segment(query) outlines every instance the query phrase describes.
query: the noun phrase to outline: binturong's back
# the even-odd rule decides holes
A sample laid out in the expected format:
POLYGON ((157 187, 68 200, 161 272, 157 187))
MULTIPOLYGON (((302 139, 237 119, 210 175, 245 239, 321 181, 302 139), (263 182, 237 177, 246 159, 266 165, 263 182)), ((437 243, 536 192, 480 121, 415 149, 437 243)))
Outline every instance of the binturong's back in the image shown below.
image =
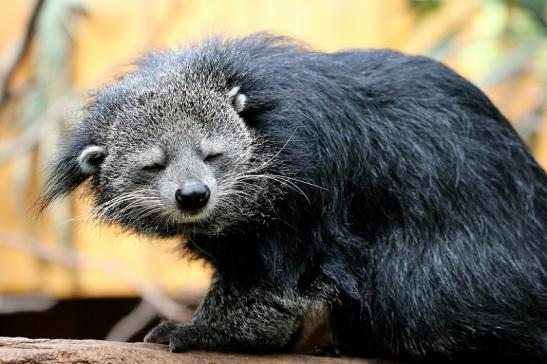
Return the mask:
POLYGON ((53 164, 43 200, 43 207, 86 181, 95 217, 101 221, 122 226, 130 232, 159 237, 184 236, 183 250, 212 264, 216 278, 190 324, 162 323, 148 334, 145 340, 168 344, 173 352, 194 349, 260 352, 289 350, 309 313, 320 303, 327 305, 331 322, 331 348, 323 352, 435 362, 470 362, 545 363, 547 359, 547 177, 511 126, 480 90, 442 64, 432 60, 385 50, 353 50, 335 53, 316 52, 288 38, 259 34, 237 39, 212 38, 185 48, 152 53, 138 62, 134 71, 94 93, 84 111, 85 121, 71 132, 53 164))

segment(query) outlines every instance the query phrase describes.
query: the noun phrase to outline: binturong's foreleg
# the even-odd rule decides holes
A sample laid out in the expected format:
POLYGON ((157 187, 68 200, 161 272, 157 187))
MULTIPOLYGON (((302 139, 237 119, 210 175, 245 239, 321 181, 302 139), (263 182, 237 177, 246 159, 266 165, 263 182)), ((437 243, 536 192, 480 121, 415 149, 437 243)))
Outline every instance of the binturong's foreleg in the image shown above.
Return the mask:
POLYGON ((302 325, 304 316, 312 306, 312 302, 292 291, 286 291, 271 287, 241 287, 236 283, 217 278, 195 313, 191 323, 187 324, 179 324, 172 322, 165 322, 158 325, 147 334, 144 340, 148 342, 168 344, 171 351, 178 352, 194 349, 221 351, 269 352, 289 350, 302 325))

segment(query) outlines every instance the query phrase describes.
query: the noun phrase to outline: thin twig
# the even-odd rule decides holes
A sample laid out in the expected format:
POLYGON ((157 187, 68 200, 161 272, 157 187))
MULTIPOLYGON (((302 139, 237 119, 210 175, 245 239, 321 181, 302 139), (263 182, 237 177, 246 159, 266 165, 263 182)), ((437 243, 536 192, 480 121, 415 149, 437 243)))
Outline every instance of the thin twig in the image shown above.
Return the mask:
POLYGON ((154 307, 149 302, 142 300, 132 311, 117 322, 110 330, 106 336, 105 340, 110 341, 120 341, 125 342, 130 340, 133 336, 144 328, 152 320, 157 316, 157 312, 154 307))
POLYGON ((36 25, 41 11, 46 1, 47 0, 35 0, 25 31, 24 35, 20 42, 15 47, 12 59, 9 61, 4 74, 0 76, 0 109, 9 97, 9 84, 19 65, 24 57, 27 53, 35 33, 36 25))

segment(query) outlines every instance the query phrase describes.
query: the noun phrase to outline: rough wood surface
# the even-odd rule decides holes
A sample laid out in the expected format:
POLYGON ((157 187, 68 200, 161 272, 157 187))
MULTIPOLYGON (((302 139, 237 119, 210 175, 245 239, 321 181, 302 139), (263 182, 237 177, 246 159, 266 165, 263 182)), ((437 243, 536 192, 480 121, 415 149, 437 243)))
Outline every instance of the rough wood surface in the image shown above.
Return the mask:
POLYGON ((0 364, 39 363, 101 364, 106 363, 156 363, 169 364, 173 363, 186 364, 212 364, 217 363, 228 364, 251 363, 263 364, 276 363, 288 364, 295 363, 372 364, 382 364, 395 363, 386 360, 374 359, 340 358, 330 358, 291 354, 275 355, 257 355, 235 354, 195 351, 181 354, 170 353, 164 345, 140 343, 125 343, 94 340, 65 340, 14 338, 0 337, 0 364))

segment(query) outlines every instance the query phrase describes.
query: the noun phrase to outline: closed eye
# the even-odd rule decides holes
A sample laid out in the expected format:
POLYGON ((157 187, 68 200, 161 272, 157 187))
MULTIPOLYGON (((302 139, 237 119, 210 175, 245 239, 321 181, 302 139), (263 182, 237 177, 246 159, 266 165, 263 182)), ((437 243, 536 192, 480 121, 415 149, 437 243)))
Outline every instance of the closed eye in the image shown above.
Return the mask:
POLYGON ((213 153, 209 154, 203 159, 207 162, 211 162, 220 158, 223 154, 221 153, 213 153))
POLYGON ((165 165, 161 163, 155 163, 148 165, 141 168, 142 171, 153 173, 154 172, 159 172, 165 169, 165 165))

